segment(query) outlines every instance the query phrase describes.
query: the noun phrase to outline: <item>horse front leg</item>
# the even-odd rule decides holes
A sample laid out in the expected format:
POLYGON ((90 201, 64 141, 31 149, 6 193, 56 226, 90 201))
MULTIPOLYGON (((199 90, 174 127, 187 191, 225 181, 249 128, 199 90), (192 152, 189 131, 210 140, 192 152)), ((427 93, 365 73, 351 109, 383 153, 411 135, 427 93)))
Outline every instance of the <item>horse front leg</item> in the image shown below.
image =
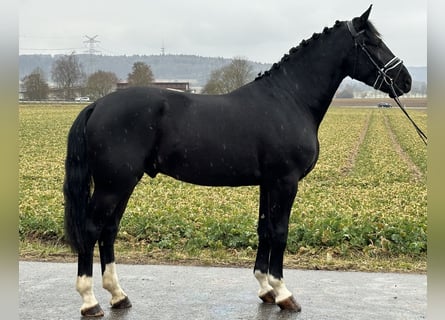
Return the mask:
POLYGON ((284 281, 283 272, 283 261, 284 253, 286 245, 287 233, 282 233, 280 232, 275 235, 273 242, 271 253, 269 274, 268 277, 268 281, 274 290, 276 296, 275 301, 280 308, 284 310, 296 311, 297 312, 301 311, 301 307, 293 295, 288 289, 284 281))
POLYGON ((260 288, 258 292, 258 296, 264 303, 269 304, 274 304, 275 302, 276 296, 274 288, 270 285, 268 277, 268 268, 264 268, 261 266, 264 261, 269 260, 270 246, 269 244, 264 242, 265 241, 260 240, 257 255, 256 261, 254 269, 254 274, 258 282, 259 282, 260 288))
MULTIPOLYGON (((285 284, 283 277, 283 263, 284 253, 287 242, 289 218, 293 202, 297 192, 297 179, 294 179, 290 178, 280 180, 272 185, 264 186, 265 191, 262 191, 261 194, 265 194, 267 201, 267 213, 264 218, 267 229, 267 234, 270 244, 270 248, 269 265, 267 277, 268 284, 272 287, 275 295, 275 303, 282 309, 294 311, 298 312, 301 311, 301 307, 297 302, 294 297, 285 284)), ((260 284, 265 282, 265 274, 256 274, 257 279, 259 280, 260 284)), ((260 214, 260 222, 262 216, 260 214)))
POLYGON ((260 186, 260 198, 259 215, 257 231, 259 240, 257 254, 254 269, 254 274, 259 283, 260 287, 258 294, 259 298, 265 303, 274 305, 276 296, 273 288, 269 283, 268 278, 269 262, 271 250, 270 236, 268 231, 269 221, 270 219, 268 209, 268 200, 269 196, 267 190, 260 186))

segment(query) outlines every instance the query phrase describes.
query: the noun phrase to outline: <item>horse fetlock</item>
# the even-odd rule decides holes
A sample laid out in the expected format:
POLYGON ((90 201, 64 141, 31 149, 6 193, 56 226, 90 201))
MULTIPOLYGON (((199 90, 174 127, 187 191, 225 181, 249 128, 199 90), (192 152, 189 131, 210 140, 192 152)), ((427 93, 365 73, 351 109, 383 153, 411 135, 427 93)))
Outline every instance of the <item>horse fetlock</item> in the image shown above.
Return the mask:
POLYGON ((89 277, 85 275, 81 276, 78 276, 76 284, 76 289, 79 293, 81 295, 83 302, 83 304, 81 308, 81 313, 86 312, 90 313, 91 310, 98 309, 95 307, 100 307, 98 302, 94 294, 93 289, 93 284, 92 277, 89 277))
POLYGON ((112 297, 110 303, 113 308, 127 308, 131 306, 131 304, 127 296, 120 286, 117 275, 116 271, 115 262, 106 265, 105 270, 102 277, 102 287, 111 293, 112 297))
POLYGON ((297 302, 295 298, 292 294, 287 288, 285 284, 283 279, 279 279, 269 274, 268 279, 270 284, 273 288, 276 295, 275 302, 282 310, 286 310, 290 311, 299 312, 301 311, 301 305, 297 302))
POLYGON ((276 299, 275 300, 277 304, 287 299, 292 296, 292 294, 287 288, 285 284, 283 279, 278 279, 273 276, 269 274, 268 277, 268 281, 270 285, 273 289, 276 295, 276 299))
POLYGON ((275 301, 275 295, 274 290, 268 281, 268 274, 262 272, 258 270, 255 270, 254 274, 259 283, 260 287, 260 288, 258 292, 258 296, 265 302, 270 303, 274 303, 275 301), (273 296, 273 300, 272 302, 272 298, 273 296))

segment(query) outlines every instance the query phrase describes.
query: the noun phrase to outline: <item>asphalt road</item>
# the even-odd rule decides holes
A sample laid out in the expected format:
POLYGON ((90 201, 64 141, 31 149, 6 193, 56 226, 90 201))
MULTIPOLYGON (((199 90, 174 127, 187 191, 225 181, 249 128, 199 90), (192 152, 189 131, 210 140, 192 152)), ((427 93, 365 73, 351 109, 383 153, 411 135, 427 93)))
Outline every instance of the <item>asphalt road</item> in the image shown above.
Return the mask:
MULTIPOLYGON (((233 268, 145 265, 116 265, 121 285, 131 300, 133 307, 125 310, 114 310, 109 307, 110 296, 101 286, 100 265, 95 263, 94 271, 95 294, 105 312, 104 320, 115 319, 133 320, 164 319, 293 319, 303 320, 344 319, 352 320, 375 319, 381 320, 414 319, 426 319, 427 307, 427 275, 408 274, 285 270, 284 274, 287 285, 302 306, 302 312, 297 314, 281 311, 276 305, 265 305, 256 297, 258 286, 251 269, 233 268)), ((60 319, 81 319, 79 309, 81 305, 81 298, 75 290, 76 264, 67 263, 19 262, 19 319, 43 319, 47 320, 60 319)))

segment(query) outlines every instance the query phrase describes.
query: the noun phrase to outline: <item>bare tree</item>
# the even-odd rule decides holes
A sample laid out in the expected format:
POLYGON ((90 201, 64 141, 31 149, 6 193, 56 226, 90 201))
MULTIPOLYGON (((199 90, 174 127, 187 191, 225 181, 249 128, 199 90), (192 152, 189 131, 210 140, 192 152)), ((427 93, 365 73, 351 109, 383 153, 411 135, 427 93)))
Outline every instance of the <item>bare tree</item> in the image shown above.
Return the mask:
POLYGON ((52 78, 58 87, 58 88, 62 90, 62 98, 69 100, 73 99, 75 96, 75 88, 80 86, 85 77, 82 66, 78 60, 77 56, 73 52, 72 54, 63 56, 57 59, 53 64, 51 74, 52 72, 52 78))
POLYGON ((132 71, 128 76, 128 85, 131 86, 147 86, 154 81, 154 76, 150 66, 143 62, 135 62, 132 67, 132 71))
POLYGON ((240 87, 253 80, 253 68, 247 60, 238 57, 234 58, 230 64, 219 69, 215 70, 211 73, 210 78, 204 87, 202 93, 209 94, 223 94, 228 93, 240 87))
POLYGON ((35 68, 30 74, 26 76, 22 79, 24 87, 25 93, 24 92, 25 99, 30 100, 44 100, 48 98, 49 91, 49 87, 47 82, 45 78, 43 70, 39 68, 35 68))
POLYGON ((99 70, 88 77, 86 88, 89 96, 95 100, 106 95, 107 94, 113 91, 118 81, 116 74, 112 72, 108 72, 99 70))

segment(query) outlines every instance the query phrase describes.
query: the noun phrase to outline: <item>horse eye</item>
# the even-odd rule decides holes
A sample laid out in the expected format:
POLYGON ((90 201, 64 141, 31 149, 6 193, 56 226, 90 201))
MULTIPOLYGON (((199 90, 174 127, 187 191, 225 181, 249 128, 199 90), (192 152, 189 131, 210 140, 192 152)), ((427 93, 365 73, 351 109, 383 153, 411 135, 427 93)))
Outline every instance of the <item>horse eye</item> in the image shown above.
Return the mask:
POLYGON ((370 45, 376 46, 377 47, 381 46, 383 42, 382 39, 378 38, 371 38, 370 41, 370 45))

